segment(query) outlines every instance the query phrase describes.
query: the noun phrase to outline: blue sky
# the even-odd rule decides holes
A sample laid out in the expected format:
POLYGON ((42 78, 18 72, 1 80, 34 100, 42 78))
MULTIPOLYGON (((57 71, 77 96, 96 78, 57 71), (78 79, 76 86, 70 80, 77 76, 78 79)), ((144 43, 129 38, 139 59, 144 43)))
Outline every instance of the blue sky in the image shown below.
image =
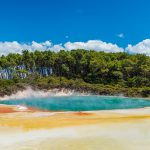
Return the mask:
POLYGON ((79 41, 80 42, 85 42, 89 40, 99 40, 116 44, 120 47, 126 48, 130 44, 134 45, 145 39, 150 39, 150 10, 149 8, 150 4, 150 0, 0 0, 0 42, 11 41, 16 41, 25 43, 34 41, 38 42, 42 42, 48 40, 52 41, 54 44, 79 41))
POLYGON ((99 39, 108 42, 116 43, 120 46, 125 46, 130 43, 131 44, 135 44, 142 40, 150 37, 150 10, 149 8, 150 4, 150 0, 0 0, 0 41, 11 41, 15 40, 17 41, 26 42, 34 40, 39 42, 47 40, 51 40, 55 43, 59 43, 69 41, 85 41, 95 39, 99 39), (124 33, 124 38, 119 38, 115 35, 124 33), (69 38, 64 38, 69 35, 69 38))

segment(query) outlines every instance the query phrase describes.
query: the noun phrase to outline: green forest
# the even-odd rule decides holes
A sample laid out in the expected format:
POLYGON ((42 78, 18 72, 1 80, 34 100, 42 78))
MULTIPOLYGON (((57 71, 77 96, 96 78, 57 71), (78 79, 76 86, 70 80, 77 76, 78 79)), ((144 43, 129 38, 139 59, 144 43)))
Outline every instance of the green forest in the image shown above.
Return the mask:
POLYGON ((52 68, 53 72, 52 76, 46 77, 39 77, 36 73, 28 76, 27 79, 20 79, 15 76, 13 80, 4 81, 2 78, 0 81, 1 85, 0 86, 0 92, 5 88, 11 90, 7 85, 21 84, 38 85, 38 87, 48 88, 58 86, 63 87, 73 88, 72 84, 75 82, 74 86, 78 86, 74 89, 79 89, 83 87, 84 90, 88 89, 88 90, 100 93, 101 94, 110 94, 110 95, 118 93, 126 93, 127 96, 149 96, 150 92, 150 57, 140 54, 133 55, 125 53, 111 53, 99 52, 91 50, 89 51, 80 49, 78 50, 74 50, 68 51, 62 50, 58 52, 46 51, 36 51, 32 52, 25 50, 20 54, 10 54, 6 56, 0 56, 0 68, 11 68, 20 65, 25 65, 26 69, 23 71, 27 71, 33 68, 47 67, 52 68))

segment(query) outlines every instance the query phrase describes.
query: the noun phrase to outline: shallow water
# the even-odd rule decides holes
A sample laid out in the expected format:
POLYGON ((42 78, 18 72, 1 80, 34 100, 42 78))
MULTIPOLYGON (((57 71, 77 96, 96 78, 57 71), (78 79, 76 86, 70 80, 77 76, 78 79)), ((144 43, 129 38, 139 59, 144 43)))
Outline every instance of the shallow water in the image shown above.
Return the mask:
POLYGON ((39 98, 29 98, 16 100, 14 99, 2 101, 1 100, 0 104, 15 105, 22 105, 40 109, 44 110, 61 111, 83 111, 102 110, 123 109, 138 108, 149 107, 150 105, 150 100, 143 99, 137 98, 129 98, 121 97, 101 96, 62 96, 58 97, 54 96, 55 97, 39 98))

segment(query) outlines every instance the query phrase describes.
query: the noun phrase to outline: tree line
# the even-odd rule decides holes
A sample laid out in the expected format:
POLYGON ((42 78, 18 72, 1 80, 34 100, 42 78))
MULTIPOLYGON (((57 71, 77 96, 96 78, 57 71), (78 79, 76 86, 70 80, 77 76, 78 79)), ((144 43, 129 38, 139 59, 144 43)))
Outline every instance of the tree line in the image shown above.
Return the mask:
POLYGON ((32 52, 25 50, 20 54, 14 54, 10 53, 10 54, 6 56, 2 55, 0 58, 0 68, 10 68, 21 65, 25 65, 26 70, 34 68, 48 67, 53 69, 53 76, 61 77, 65 77, 69 79, 81 79, 85 82, 93 84, 113 85, 117 85, 123 87, 150 87, 150 57, 141 54, 131 55, 124 52, 122 53, 111 53, 99 52, 91 50, 89 51, 81 49, 74 50, 68 51, 62 50, 58 52, 46 51, 36 51, 32 52))

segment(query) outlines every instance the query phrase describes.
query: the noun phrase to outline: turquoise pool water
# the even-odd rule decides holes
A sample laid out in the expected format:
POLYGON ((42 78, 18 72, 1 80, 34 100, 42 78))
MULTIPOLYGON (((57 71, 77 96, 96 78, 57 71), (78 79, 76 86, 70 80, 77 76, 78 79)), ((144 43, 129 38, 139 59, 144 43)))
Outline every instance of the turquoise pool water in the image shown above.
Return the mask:
POLYGON ((15 105, 22 105, 40 109, 44 110, 61 111, 82 111, 101 110, 106 110, 119 109, 123 109, 138 108, 149 107, 150 105, 150 100, 141 99, 137 98, 130 98, 118 97, 100 96, 63 96, 61 97, 57 97, 39 98, 33 98, 21 99, 17 100, 13 99, 10 100, 0 101, 0 104, 15 105))

